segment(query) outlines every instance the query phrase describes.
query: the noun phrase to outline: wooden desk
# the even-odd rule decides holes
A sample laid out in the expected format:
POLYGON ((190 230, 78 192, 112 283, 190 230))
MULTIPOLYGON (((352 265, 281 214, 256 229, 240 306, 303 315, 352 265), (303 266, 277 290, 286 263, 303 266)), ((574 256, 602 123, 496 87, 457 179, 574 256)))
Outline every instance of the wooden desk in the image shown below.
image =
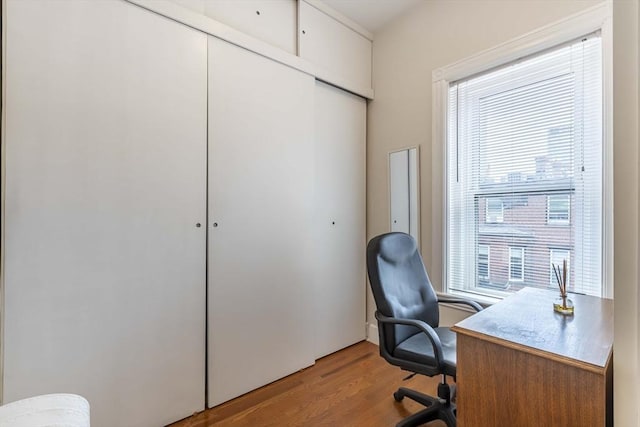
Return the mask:
POLYGON ((570 427, 613 426, 612 377, 613 300, 571 294, 575 307, 575 316, 566 317, 553 312, 552 302, 558 295, 557 291, 526 288, 502 301, 458 323, 452 328, 457 334, 458 427, 525 427, 554 426, 570 427))

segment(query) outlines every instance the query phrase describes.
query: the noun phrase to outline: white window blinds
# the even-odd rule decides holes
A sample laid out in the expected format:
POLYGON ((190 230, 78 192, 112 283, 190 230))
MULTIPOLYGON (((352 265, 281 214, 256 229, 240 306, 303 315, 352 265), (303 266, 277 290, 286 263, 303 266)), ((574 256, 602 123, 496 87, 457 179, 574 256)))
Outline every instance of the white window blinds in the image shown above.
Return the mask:
POLYGON ((474 77, 452 83, 449 90, 447 154, 447 228, 446 281, 448 290, 476 293, 499 297, 527 286, 558 288, 550 278, 550 262, 558 262, 559 255, 565 256, 571 267, 569 291, 601 296, 602 292, 602 174, 603 168, 601 39, 597 33, 474 77), (491 269, 484 268, 484 254, 490 246, 491 269))

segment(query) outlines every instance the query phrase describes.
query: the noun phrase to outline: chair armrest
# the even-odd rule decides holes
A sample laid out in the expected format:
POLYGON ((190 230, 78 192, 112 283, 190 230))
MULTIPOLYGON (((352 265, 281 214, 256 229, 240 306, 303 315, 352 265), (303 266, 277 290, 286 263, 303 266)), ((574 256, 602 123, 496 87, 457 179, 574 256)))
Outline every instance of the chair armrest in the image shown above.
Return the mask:
POLYGON ((423 321, 412 319, 408 319, 389 317, 383 315, 376 310, 375 317, 379 322, 399 325, 412 326, 417 328, 422 332, 426 334, 432 345, 437 366, 440 371, 444 370, 444 357, 440 338, 432 327, 423 321))
POLYGON ((457 298, 446 296, 442 296, 438 295, 438 303, 462 304, 470 306, 478 312, 483 310, 482 306, 476 302, 468 299, 461 298, 457 298))

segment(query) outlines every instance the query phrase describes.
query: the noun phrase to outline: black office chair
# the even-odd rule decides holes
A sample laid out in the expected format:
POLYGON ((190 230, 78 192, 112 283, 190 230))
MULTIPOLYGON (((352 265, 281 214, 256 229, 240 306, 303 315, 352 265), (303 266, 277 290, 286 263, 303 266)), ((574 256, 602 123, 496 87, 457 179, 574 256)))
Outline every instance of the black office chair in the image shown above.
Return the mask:
POLYGON ((436 419, 442 420, 450 427, 456 426, 456 407, 452 400, 455 394, 455 386, 447 384, 446 376, 456 377, 456 335, 447 327, 439 327, 439 303, 467 304, 478 311, 482 310, 481 305, 469 300, 437 296, 431 284, 415 241, 409 234, 395 232, 377 236, 370 241, 367 248, 367 267, 369 279, 377 307, 376 316, 378 322, 380 355, 391 364, 411 372, 429 376, 442 375, 442 381, 438 387, 438 399, 401 386, 393 395, 397 402, 407 397, 428 407, 398 422, 397 427, 417 426, 436 419))

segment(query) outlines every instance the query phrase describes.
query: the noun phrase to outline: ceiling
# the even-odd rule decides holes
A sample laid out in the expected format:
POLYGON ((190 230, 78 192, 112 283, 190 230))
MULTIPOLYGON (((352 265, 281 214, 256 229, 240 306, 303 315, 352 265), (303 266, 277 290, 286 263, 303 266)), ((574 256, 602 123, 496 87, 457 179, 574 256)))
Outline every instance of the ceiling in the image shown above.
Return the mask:
POLYGON ((337 11, 354 21, 369 31, 375 33, 395 18, 425 0, 321 0, 326 4, 337 11))

